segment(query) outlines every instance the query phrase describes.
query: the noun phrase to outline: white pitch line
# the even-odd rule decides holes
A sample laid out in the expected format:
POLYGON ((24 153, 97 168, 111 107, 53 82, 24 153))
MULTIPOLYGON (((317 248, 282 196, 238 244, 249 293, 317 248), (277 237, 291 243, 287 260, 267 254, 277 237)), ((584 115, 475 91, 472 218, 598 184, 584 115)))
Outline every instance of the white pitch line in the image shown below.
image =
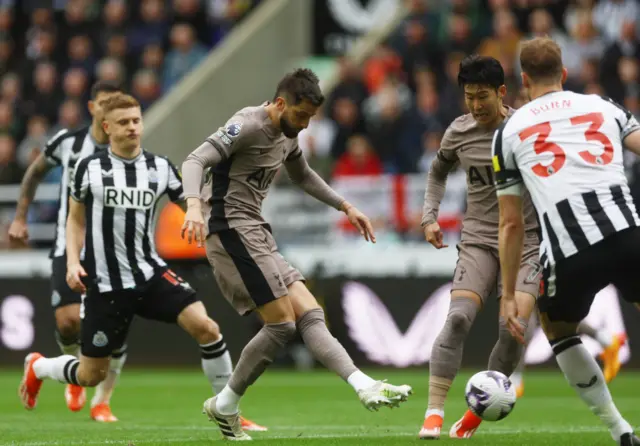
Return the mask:
MULTIPOLYGON (((179 438, 166 438, 155 440, 128 439, 95 441, 67 441, 61 442, 57 441, 23 442, 0 443, 0 446, 60 446, 67 445, 71 446, 78 445, 120 445, 130 441, 136 444, 155 443, 163 444, 200 442, 209 440, 207 438, 181 437, 179 438)), ((488 435, 544 434, 569 434, 602 433, 608 432, 604 428, 595 426, 576 426, 567 428, 558 426, 545 428, 536 427, 526 428, 494 428, 477 433, 480 437, 488 435)), ((315 434, 280 435, 272 435, 268 433, 256 433, 253 440, 294 439, 369 438, 417 437, 417 433, 401 432, 381 432, 377 434, 369 432, 355 433, 315 434)), ((334 426, 312 426, 279 426, 272 429, 276 431, 281 430, 290 431, 313 430, 348 430, 350 426, 342 426, 338 429, 334 426)), ((157 426, 154 430, 178 430, 180 429, 164 426, 157 426)), ((193 430, 195 427, 181 427, 186 430, 193 430)), ((353 426, 354 429, 362 429, 362 426, 353 426)), ((218 438, 217 432, 214 437, 218 438)))

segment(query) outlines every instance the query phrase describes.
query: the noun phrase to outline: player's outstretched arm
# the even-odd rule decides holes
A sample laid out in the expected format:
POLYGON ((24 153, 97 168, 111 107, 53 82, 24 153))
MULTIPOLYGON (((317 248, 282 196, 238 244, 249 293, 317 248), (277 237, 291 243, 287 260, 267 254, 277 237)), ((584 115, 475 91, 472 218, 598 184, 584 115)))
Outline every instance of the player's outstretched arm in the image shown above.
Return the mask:
POLYGON ((26 243, 28 239, 27 218, 28 209, 34 198, 38 186, 44 177, 50 169, 54 166, 46 160, 44 154, 40 154, 37 158, 28 168, 22 180, 20 188, 20 194, 14 219, 9 229, 10 242, 26 243))
POLYGON ((318 200, 338 210, 344 211, 352 224, 357 228, 362 236, 368 241, 375 242, 375 236, 369 218, 348 202, 327 184, 308 164, 299 148, 286 159, 285 166, 287 172, 293 183, 318 200))
POLYGON ((85 293, 87 289, 80 279, 87 274, 81 265, 80 258, 81 251, 84 245, 86 232, 85 209, 85 205, 74 198, 69 201, 69 213, 66 225, 66 243, 67 265, 67 282, 70 288, 78 292, 85 293))

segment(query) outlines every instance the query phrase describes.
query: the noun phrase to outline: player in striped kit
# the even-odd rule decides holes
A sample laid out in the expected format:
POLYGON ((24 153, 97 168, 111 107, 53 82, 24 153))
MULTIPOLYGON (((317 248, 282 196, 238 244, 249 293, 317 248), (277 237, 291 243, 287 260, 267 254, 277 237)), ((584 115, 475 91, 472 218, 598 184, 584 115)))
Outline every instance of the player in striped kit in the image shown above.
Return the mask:
MULTIPOLYGON (((200 344, 203 370, 216 393, 224 388, 232 371, 231 359, 217 324, 211 319, 190 285, 172 272, 156 252, 154 240, 154 216, 157 203, 165 193, 177 204, 185 203, 178 169, 167 159, 142 150, 140 142, 143 127, 140 106, 135 98, 120 94, 105 101, 103 127, 109 138, 109 148, 82 159, 75 168, 70 189, 71 199, 66 231, 67 283, 73 291, 87 294, 82 303, 81 356, 64 355, 54 358, 45 358, 38 353, 30 353, 25 360, 25 372, 20 388, 20 394, 26 409, 34 409, 43 379, 53 379, 71 384, 92 387, 104 380, 113 349, 125 343, 129 327, 135 315, 168 323, 177 323, 200 344), (84 267, 79 260, 83 246, 86 252, 84 267)), ((246 420, 242 427, 254 430, 260 427, 246 420)))
POLYGON ((523 242, 522 195, 526 187, 532 199, 541 223, 542 235, 540 254, 543 276, 538 304, 540 321, 560 367, 569 383, 609 430, 614 441, 621 446, 640 445, 640 441, 614 404, 601 371, 577 335, 577 325, 588 313, 596 293, 612 282, 626 299, 640 299, 640 285, 636 271, 640 258, 640 221, 632 200, 624 171, 622 146, 640 154, 640 125, 631 113, 613 102, 595 95, 583 95, 562 90, 567 74, 558 45, 549 38, 537 38, 523 44, 520 57, 523 83, 532 101, 518 110, 495 134, 492 153, 500 211, 499 249, 503 287, 501 310, 512 334, 524 342, 524 329, 518 321, 519 306, 515 299, 515 289, 523 242))
MULTIPOLYGON (((88 106, 92 121, 90 125, 74 131, 63 129, 47 142, 44 152, 29 166, 23 178, 16 214, 9 230, 10 239, 14 244, 23 245, 28 242, 27 217, 28 209, 33 199, 38 186, 47 173, 56 166, 62 166, 62 176, 55 239, 50 256, 52 260, 51 293, 51 303, 55 314, 56 328, 55 336, 62 353, 78 357, 80 350, 79 340, 80 330, 80 311, 81 295, 68 287, 66 280, 66 221, 68 214, 68 191, 73 167, 79 159, 106 149, 108 142, 108 138, 101 126, 103 115, 100 103, 121 92, 121 88, 116 84, 100 81, 92 86, 88 106)), ((91 419, 102 422, 110 422, 117 421, 110 408, 110 399, 118 377, 126 360, 126 345, 120 345, 113 353, 106 379, 98 385, 91 403, 91 419)), ((84 388, 70 383, 65 389, 65 398, 68 408, 73 411, 79 411, 84 407, 86 400, 86 392, 84 388)))

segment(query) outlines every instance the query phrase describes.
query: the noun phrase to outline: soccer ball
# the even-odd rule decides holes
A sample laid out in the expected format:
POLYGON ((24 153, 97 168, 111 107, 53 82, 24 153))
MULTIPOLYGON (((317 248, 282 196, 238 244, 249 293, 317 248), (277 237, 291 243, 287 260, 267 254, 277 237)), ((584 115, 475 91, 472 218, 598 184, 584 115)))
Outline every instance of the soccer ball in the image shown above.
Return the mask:
POLYGON ((486 421, 497 421, 502 419, 508 415, 513 409, 516 401, 516 394, 515 389, 508 377, 501 373, 496 371, 482 371, 472 376, 467 383, 465 390, 465 399, 470 410, 476 415, 486 421))

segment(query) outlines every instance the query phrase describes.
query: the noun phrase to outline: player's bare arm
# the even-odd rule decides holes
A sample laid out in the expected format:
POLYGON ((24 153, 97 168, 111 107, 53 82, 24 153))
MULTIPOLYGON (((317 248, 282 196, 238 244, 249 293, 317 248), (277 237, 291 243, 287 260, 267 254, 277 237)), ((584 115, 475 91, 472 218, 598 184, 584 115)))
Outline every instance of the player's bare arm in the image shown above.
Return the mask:
POLYGON ((86 288, 82 281, 82 277, 87 275, 80 262, 80 256, 85 240, 86 229, 85 212, 85 205, 72 198, 69 205, 69 215, 67 221, 66 229, 67 237, 66 242, 67 264, 67 282, 70 288, 77 292, 86 293, 86 288))
POLYGON ((198 247, 203 246, 206 237, 204 216, 203 218, 200 197, 200 191, 205 169, 215 166, 223 159, 222 155, 211 142, 207 140, 192 152, 187 157, 182 166, 182 180, 185 198, 186 211, 185 218, 181 231, 181 237, 191 243, 195 241, 198 247))
POLYGON ((439 151, 437 156, 432 162, 428 175, 424 201, 422 221, 421 223, 424 229, 425 239, 437 249, 445 248, 449 246, 443 243, 443 234, 437 220, 440 205, 445 193, 448 174, 456 167, 456 162, 447 158, 439 151))
POLYGON ((9 236, 11 242, 23 244, 27 242, 28 238, 27 217, 28 209, 33 200, 38 186, 44 177, 54 166, 46 160, 44 154, 40 154, 36 160, 29 166, 22 180, 20 188, 20 194, 14 219, 9 229, 9 236))
POLYGON ((636 130, 625 137, 623 141, 624 147, 637 155, 640 155, 640 130, 636 130))
POLYGON ((368 217, 361 212, 356 207, 349 203, 327 184, 308 164, 301 152, 298 156, 291 160, 285 162, 285 166, 292 181, 295 184, 311 196, 324 203, 338 210, 344 211, 349 220, 365 239, 374 243, 376 241, 372 225, 368 217))
POLYGON ((520 195, 501 194, 498 198, 500 214, 499 231, 499 253, 503 291, 501 299, 501 314, 507 322, 510 331, 514 337, 524 344, 524 331, 518 320, 518 311, 515 298, 516 284, 522 258, 522 252, 524 237, 524 219, 522 209, 522 199, 520 195))

